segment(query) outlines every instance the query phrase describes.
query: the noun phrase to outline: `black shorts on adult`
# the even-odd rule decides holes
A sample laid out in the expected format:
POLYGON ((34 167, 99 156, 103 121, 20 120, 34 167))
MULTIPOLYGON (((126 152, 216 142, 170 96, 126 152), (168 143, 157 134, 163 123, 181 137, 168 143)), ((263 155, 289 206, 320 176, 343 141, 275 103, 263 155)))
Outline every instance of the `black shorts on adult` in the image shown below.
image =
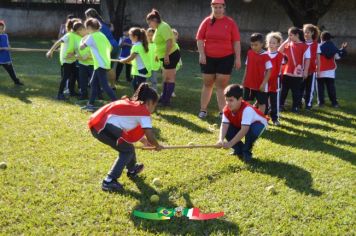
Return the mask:
POLYGON ((177 48, 177 50, 170 54, 169 57, 170 62, 169 64, 165 64, 164 62, 164 58, 159 59, 163 62, 163 68, 166 69, 176 69, 176 67, 181 58, 180 52, 177 48))
POLYGON ((200 64, 201 68, 201 72, 204 74, 216 74, 231 75, 234 64, 235 58, 234 54, 230 55, 225 57, 219 58, 206 57, 206 64, 200 64))
POLYGON ((254 101, 256 99, 258 103, 258 104, 262 105, 266 105, 267 103, 268 97, 268 93, 255 90, 250 89, 248 88, 244 88, 244 94, 243 99, 246 101, 254 101))

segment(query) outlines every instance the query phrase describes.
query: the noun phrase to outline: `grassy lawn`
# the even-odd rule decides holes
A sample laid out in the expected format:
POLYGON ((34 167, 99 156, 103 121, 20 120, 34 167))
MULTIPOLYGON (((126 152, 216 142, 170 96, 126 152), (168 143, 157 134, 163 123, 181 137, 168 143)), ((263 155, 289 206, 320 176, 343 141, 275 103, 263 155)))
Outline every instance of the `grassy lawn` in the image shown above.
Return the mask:
MULTIPOLYGON (((312 112, 303 111, 299 116, 288 112, 283 113, 282 127, 269 127, 254 148, 255 163, 247 165, 229 155, 227 150, 165 150, 161 152, 137 151, 139 161, 145 164, 145 170, 134 183, 124 175, 120 180, 125 186, 125 194, 109 194, 101 191, 101 182, 118 154, 93 138, 87 127, 88 113, 80 111, 78 102, 73 99, 67 102, 58 102, 52 98, 56 95, 59 82, 59 68, 57 59, 47 60, 42 53, 13 53, 15 70, 27 86, 20 88, 14 87, 4 70, 0 68, 0 162, 8 163, 8 168, 0 171, 0 235, 54 235, 84 235, 88 234, 101 235, 169 235, 173 234, 210 235, 356 235, 356 94, 355 67, 340 66, 336 85, 341 108, 335 109, 328 106, 322 109, 315 108, 312 112), (177 218, 167 221, 152 221, 135 218, 131 212, 135 209, 154 213, 158 206, 172 207, 179 206, 200 208, 202 212, 225 211, 225 218, 202 222, 190 221, 185 218, 177 218), (151 204, 148 198, 158 190, 160 197, 159 204, 151 204), (160 178, 164 185, 156 190, 151 183, 154 178, 160 178), (273 185, 278 194, 271 194, 266 188, 273 185)), ((218 124, 216 99, 212 98, 209 120, 200 121, 196 115, 199 108, 201 81, 196 53, 183 52, 183 68, 178 73, 176 95, 172 108, 160 110, 153 115, 154 125, 159 140, 166 144, 215 144, 219 132, 212 124, 218 124)), ((14 41, 13 46, 49 47, 47 42, 37 42, 14 41)), ((119 96, 133 93, 128 84, 122 78, 117 91, 119 96)), ((240 82, 242 71, 234 73, 232 82, 240 82)))

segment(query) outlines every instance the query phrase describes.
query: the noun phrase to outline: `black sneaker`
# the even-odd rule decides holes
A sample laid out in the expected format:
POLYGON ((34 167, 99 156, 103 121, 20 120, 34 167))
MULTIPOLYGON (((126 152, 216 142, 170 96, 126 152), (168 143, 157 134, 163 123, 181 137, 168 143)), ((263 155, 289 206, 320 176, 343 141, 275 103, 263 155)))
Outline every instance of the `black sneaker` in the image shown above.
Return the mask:
POLYGON ((339 108, 339 104, 337 103, 336 103, 332 105, 334 108, 339 108))
POLYGON ((239 158, 237 159, 243 160, 243 154, 241 153, 239 153, 235 151, 234 151, 229 154, 231 155, 236 156, 239 158))
POLYGON ((64 94, 58 94, 56 98, 57 100, 62 101, 66 100, 66 96, 65 98, 64 94))
POLYGON ((142 172, 144 168, 144 164, 136 164, 133 170, 132 171, 128 171, 127 173, 127 177, 132 178, 136 177, 138 174, 142 172))
POLYGON ((246 153, 243 154, 243 159, 245 163, 251 163, 252 159, 252 154, 246 153))
POLYGON ((312 111, 312 106, 306 106, 305 109, 310 111, 311 109, 312 111))
POLYGON ((118 184, 117 180, 113 180, 110 182, 106 182, 108 181, 103 180, 102 185, 102 189, 103 191, 112 192, 118 192, 123 191, 123 187, 119 182, 118 184))
POLYGON ((23 83, 19 80, 15 82, 15 85, 18 86, 24 86, 24 83, 23 83))
POLYGON ((298 107, 294 107, 293 109, 292 107, 292 112, 295 113, 299 113, 299 111, 298 107))

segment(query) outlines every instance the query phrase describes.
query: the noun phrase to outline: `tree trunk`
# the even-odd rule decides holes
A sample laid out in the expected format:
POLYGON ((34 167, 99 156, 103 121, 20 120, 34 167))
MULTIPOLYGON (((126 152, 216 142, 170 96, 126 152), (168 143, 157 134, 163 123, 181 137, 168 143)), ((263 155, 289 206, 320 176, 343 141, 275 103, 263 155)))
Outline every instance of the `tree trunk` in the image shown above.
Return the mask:
POLYGON ((101 1, 101 7, 103 15, 106 15, 109 19, 111 24, 113 24, 114 28, 114 37, 117 38, 121 36, 123 32, 123 27, 125 18, 125 14, 126 0, 119 0, 115 1, 109 0, 104 0, 106 1, 101 1))
POLYGON ((335 1, 336 0, 276 0, 277 3, 283 7, 291 20, 294 26, 301 28, 305 24, 309 23, 317 25, 319 20, 330 8, 335 1))

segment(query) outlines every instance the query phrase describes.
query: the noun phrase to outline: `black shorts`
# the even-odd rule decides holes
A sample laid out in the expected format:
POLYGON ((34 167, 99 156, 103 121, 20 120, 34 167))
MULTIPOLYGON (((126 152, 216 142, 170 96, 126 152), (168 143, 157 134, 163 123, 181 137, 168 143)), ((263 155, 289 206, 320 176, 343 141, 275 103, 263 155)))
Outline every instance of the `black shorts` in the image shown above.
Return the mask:
POLYGON ((219 58, 206 57, 206 64, 200 64, 201 68, 201 72, 204 74, 216 74, 231 75, 234 64, 235 58, 234 54, 230 55, 225 57, 219 58))
POLYGON ((266 105, 268 100, 268 93, 250 89, 248 88, 244 88, 244 94, 243 99, 246 101, 254 101, 256 99, 258 103, 258 104, 262 105, 266 105))
POLYGON ((181 58, 180 52, 177 48, 177 50, 170 54, 169 57, 170 62, 167 66, 164 62, 164 58, 162 58, 159 60, 163 62, 163 68, 166 69, 176 69, 177 65, 181 58))

